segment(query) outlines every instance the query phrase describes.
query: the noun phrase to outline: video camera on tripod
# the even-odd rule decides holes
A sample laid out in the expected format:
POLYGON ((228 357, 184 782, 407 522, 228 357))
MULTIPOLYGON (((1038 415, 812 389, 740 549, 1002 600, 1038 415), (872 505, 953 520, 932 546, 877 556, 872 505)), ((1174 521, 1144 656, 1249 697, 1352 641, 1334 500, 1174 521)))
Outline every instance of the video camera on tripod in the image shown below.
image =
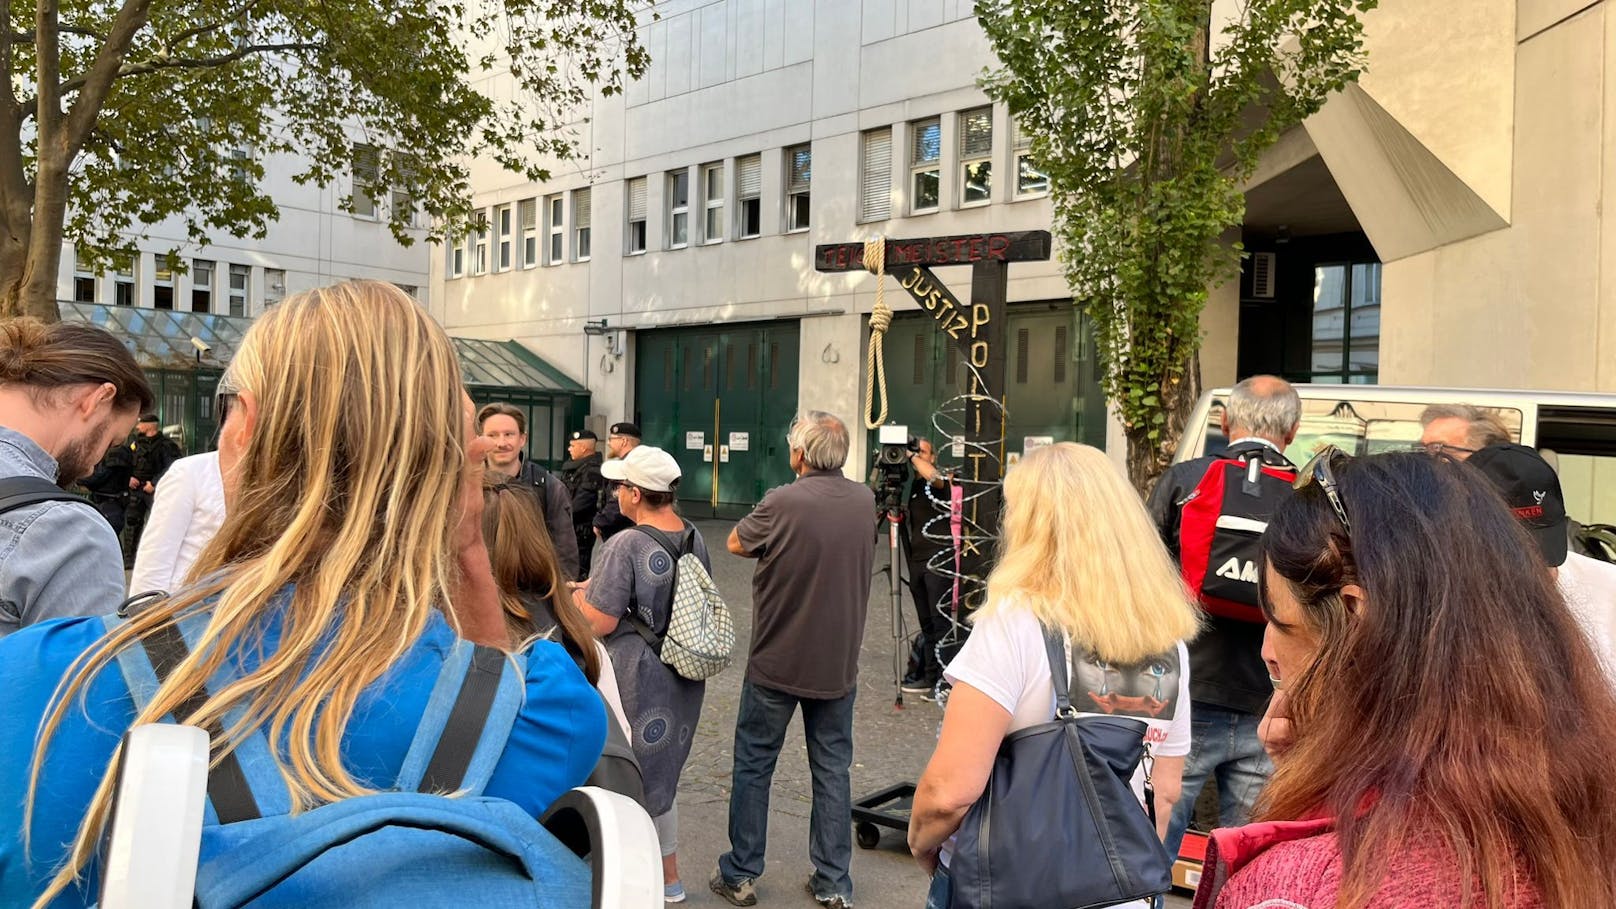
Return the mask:
POLYGON ((878 448, 870 482, 876 491, 880 506, 884 510, 895 510, 901 507, 903 491, 910 476, 910 461, 914 453, 919 452, 919 441, 910 436, 906 424, 886 424, 878 429, 878 448))

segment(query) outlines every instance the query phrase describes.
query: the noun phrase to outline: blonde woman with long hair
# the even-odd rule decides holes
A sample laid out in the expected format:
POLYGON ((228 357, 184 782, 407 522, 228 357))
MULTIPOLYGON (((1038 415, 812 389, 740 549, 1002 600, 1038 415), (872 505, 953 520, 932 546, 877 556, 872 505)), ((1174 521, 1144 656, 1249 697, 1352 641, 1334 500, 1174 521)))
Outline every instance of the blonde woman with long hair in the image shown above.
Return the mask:
MULTIPOLYGON (((1074 443, 1061 443, 1034 451, 1009 472, 1005 482, 1000 552, 969 639, 944 673, 952 686, 937 747, 917 787, 909 831, 910 850, 933 877, 927 907, 949 905, 948 846, 966 813, 985 791, 1001 742, 1012 732, 1051 721, 1054 714, 1054 689, 1044 641, 1044 628, 1065 634, 1071 666, 1071 701, 1081 713, 1127 716, 1144 720, 1153 755, 1159 836, 1165 833, 1190 743, 1187 651, 1182 643, 1197 632, 1199 617, 1137 494, 1100 450, 1074 443)), ((1142 779, 1135 779, 1135 792, 1143 799, 1142 779)))
MULTIPOLYGON (((0 641, 0 689, 7 693, 0 730, 0 906, 89 904, 97 892, 97 847, 109 821, 120 738, 131 726, 174 719, 211 729, 216 764, 263 732, 294 812, 392 786, 457 632, 486 643, 505 644, 505 628, 481 536, 480 450, 451 341, 415 302, 387 283, 352 282, 293 296, 257 318, 230 366, 237 394, 228 405, 219 441, 228 517, 190 572, 190 585, 111 628, 100 617, 42 623, 0 641), (118 666, 119 657, 178 632, 187 635, 189 651, 138 711, 118 666)), ((526 696, 485 794, 511 800, 537 817, 557 795, 585 779, 600 754, 606 720, 600 700, 561 646, 541 641, 503 666, 505 684, 525 684, 526 696)))

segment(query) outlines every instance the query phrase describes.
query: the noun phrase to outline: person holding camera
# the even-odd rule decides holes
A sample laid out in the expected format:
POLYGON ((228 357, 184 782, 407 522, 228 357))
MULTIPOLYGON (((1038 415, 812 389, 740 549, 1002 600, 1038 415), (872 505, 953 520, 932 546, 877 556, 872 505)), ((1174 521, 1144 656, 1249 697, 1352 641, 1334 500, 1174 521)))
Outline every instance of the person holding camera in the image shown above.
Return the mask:
POLYGON ((930 439, 913 439, 909 448, 910 481, 907 492, 904 522, 908 583, 918 618, 919 635, 911 652, 908 670, 900 685, 903 692, 919 694, 927 700, 935 700, 934 691, 943 673, 937 647, 949 630, 951 623, 944 600, 952 591, 952 577, 934 569, 933 560, 951 548, 949 516, 951 479, 935 466, 936 450, 930 439))

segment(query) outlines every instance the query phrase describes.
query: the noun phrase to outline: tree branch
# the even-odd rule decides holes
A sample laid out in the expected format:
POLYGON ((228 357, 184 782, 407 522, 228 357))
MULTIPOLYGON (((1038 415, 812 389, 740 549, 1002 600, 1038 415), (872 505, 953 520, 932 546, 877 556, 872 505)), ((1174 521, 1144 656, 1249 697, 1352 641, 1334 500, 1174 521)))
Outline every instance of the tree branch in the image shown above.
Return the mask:
MULTIPOLYGON (((58 24, 55 31, 59 33, 74 34, 99 40, 105 40, 105 36, 101 33, 84 27, 58 24)), ((37 31, 11 32, 8 37, 12 43, 27 44, 34 44, 39 33, 37 31)))
MULTIPOLYGON (((65 136, 70 151, 75 154, 98 116, 136 34, 145 23, 152 0, 125 0, 88 73, 75 88, 78 94, 67 117, 65 136)), ((40 88, 42 98, 47 91, 59 99, 67 93, 59 83, 59 72, 48 81, 42 80, 40 88)), ((42 10, 47 3, 52 7, 54 20, 55 0, 40 0, 42 10)))
POLYGON ((57 0, 37 0, 35 22, 38 91, 36 120, 38 132, 38 151, 40 158, 50 153, 47 148, 59 140, 58 132, 62 117, 58 85, 60 78, 60 53, 58 27, 59 10, 57 0))
MULTIPOLYGON (((286 51, 321 50, 325 44, 318 42, 289 42, 283 43, 245 46, 228 54, 204 58, 156 58, 144 61, 123 64, 115 75, 114 79, 146 74, 171 69, 200 69, 222 66, 253 55, 286 51)), ((78 91, 86 85, 88 77, 68 81, 61 86, 61 92, 65 95, 78 91)))
POLYGON ((174 38, 167 42, 168 47, 172 49, 192 39, 217 30, 247 15, 262 0, 247 0, 243 4, 226 14, 220 21, 196 27, 179 33, 174 38))

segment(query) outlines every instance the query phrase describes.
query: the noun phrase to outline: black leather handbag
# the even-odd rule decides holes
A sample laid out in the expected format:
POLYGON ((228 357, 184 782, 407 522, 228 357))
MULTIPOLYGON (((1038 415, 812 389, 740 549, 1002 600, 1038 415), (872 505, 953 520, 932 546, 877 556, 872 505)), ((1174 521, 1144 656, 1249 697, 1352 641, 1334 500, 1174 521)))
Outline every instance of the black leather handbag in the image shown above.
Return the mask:
MULTIPOLYGON (((1129 783, 1145 752, 1146 723, 1129 717, 1079 716, 1069 698, 1067 652, 1062 634, 1045 629, 1045 643, 1055 689, 1055 720, 1009 734, 1000 747, 986 791, 968 811, 958 831, 948 873, 952 880, 951 909, 1086 909, 1153 897, 1170 889, 1172 861, 1155 832, 1154 811, 1145 811, 1129 783)), ((1147 804, 1154 800, 1147 784, 1147 804)))

